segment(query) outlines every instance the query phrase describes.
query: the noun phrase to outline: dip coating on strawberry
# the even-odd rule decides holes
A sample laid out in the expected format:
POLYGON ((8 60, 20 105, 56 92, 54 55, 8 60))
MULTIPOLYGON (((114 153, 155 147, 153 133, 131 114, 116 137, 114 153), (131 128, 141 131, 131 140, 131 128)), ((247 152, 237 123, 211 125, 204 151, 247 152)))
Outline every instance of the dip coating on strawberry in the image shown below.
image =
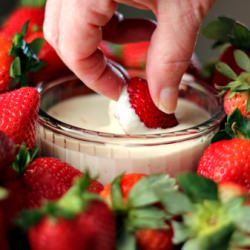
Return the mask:
POLYGON ((36 124, 38 116, 39 100, 40 100, 38 91, 34 88, 30 87, 24 87, 19 89, 5 93, 0 95, 0 131, 3 131, 8 137, 12 139, 15 144, 26 144, 28 148, 33 148, 35 144, 36 128, 36 124))
POLYGON ((139 78, 133 78, 128 80, 116 105, 114 113, 115 117, 119 120, 120 125, 127 134, 137 134, 144 133, 146 129, 169 128, 177 125, 178 123, 174 114, 167 114, 158 109, 151 98, 147 82, 146 80, 139 78))

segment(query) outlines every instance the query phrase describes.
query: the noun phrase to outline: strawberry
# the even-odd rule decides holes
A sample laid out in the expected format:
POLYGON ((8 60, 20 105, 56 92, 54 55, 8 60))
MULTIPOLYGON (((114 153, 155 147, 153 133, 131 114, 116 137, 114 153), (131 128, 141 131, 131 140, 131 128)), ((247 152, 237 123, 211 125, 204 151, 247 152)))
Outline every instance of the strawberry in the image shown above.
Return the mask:
POLYGON ((250 245, 249 228, 249 222, 246 222, 250 208, 244 204, 244 197, 235 197, 229 200, 224 201, 220 199, 219 190, 217 184, 211 180, 193 173, 186 173, 176 177, 179 185, 179 191, 175 191, 166 195, 169 197, 165 199, 165 206, 170 208, 172 213, 180 218, 178 220, 172 220, 172 222, 174 233, 174 243, 181 244, 181 249, 195 249, 204 250, 217 249, 224 250, 249 249, 250 245))
POLYGON ((16 147, 11 139, 6 136, 1 130, 0 132, 0 169, 1 171, 5 170, 5 168, 10 166, 15 159, 16 155, 16 147))
POLYGON ((174 114, 167 114, 158 109, 151 98, 150 94, 146 80, 139 78, 133 78, 128 80, 126 85, 121 95, 116 108, 115 115, 118 120, 126 133, 140 133, 141 128, 147 127, 148 128, 169 128, 177 125, 178 123, 174 114), (134 113, 139 118, 139 122, 138 122, 131 127, 132 122, 128 124, 127 117, 135 117, 134 113), (126 116, 124 116, 124 110, 126 110, 126 116), (128 103, 123 100, 129 99, 128 103))
MULTIPOLYGON (((206 37, 215 41, 213 45, 214 48, 226 44, 227 46, 223 51, 219 58, 219 61, 227 64, 233 69, 236 74, 240 74, 243 70, 237 64, 235 60, 234 55, 235 50, 239 49, 245 51, 249 57, 250 53, 250 31, 247 27, 240 23, 230 18, 226 17, 217 17, 219 18, 211 22, 204 28, 203 32, 206 37)), ((213 83, 218 85, 222 85, 222 86, 226 85, 230 82, 228 78, 223 75, 219 70, 215 70, 213 74, 213 83)))
POLYGON ((36 55, 40 48, 41 40, 37 39, 31 43, 27 43, 24 39, 28 26, 27 22, 23 27, 21 33, 16 33, 12 40, 6 37, 6 35, 1 32, 0 35, 0 44, 1 48, 0 55, 0 93, 6 91, 7 89, 11 89, 15 88, 20 85, 24 86, 28 85, 28 81, 27 74, 30 72, 34 72, 39 69, 43 66, 41 62, 36 55))
POLYGON ((246 108, 248 107, 247 106, 249 95, 248 91, 241 92, 237 92, 232 96, 229 90, 224 96, 224 110, 227 115, 229 115, 237 108, 239 109, 242 114, 249 118, 250 118, 250 110, 246 108))
POLYGON ((0 55, 0 92, 4 92, 11 82, 10 69, 13 59, 13 58, 9 53, 11 46, 12 42, 11 39, 7 38, 3 33, 0 33, 0 48, 1 46, 0 55))
POLYGON ((249 124, 250 120, 245 117, 243 117, 237 108, 228 118, 227 122, 225 126, 225 131, 221 131, 214 139, 212 144, 205 150, 199 162, 198 169, 198 173, 203 176, 210 178, 218 183, 227 181, 231 181, 244 186, 247 188, 250 188, 250 138, 249 124))
POLYGON ((249 96, 250 88, 249 84, 250 74, 250 59, 246 53, 240 50, 234 50, 234 58, 238 66, 238 67, 242 69, 242 73, 238 75, 236 73, 230 66, 226 64, 221 62, 216 65, 217 70, 221 73, 228 77, 231 81, 225 86, 217 86, 218 89, 221 90, 221 94, 225 94, 224 97, 224 109, 227 115, 231 114, 237 107, 245 117, 250 118, 250 105, 249 96))
MULTIPOLYGON (((120 181, 120 186, 122 194, 122 196, 124 200, 124 202, 127 202, 128 197, 129 193, 132 188, 142 177, 146 176, 145 174, 141 173, 133 173, 129 174, 123 175, 120 181)), ((110 183, 105 186, 105 187, 101 192, 101 196, 107 200, 111 201, 111 196, 110 198, 111 192, 111 187, 112 183, 110 183)))
POLYGON ((250 159, 250 141, 245 139, 238 138, 234 138, 230 140, 222 140, 211 144, 205 151, 199 162, 198 171, 199 174, 210 178, 217 182, 228 181, 233 181, 240 184, 250 188, 250 164, 249 166, 250 159))
POLYGON ((19 223, 26 228, 29 228, 28 233, 30 244, 32 250, 41 250, 46 248, 48 250, 66 250, 70 249, 79 250, 85 249, 106 250, 115 250, 115 238, 116 234, 114 217, 111 211, 105 203, 96 195, 85 192, 86 188, 90 182, 86 175, 82 178, 78 179, 76 183, 62 198, 55 202, 48 202, 44 204, 42 208, 25 212, 23 213, 19 223))
MULTIPOLYGON (((22 182, 26 189, 25 198, 26 199, 25 204, 26 208, 32 208, 39 207, 44 199, 51 200, 55 200, 61 197, 72 185, 75 178, 81 176, 82 174, 80 171, 68 164, 58 159, 49 157, 42 157, 38 158, 32 162, 25 168, 22 178, 22 182)), ((93 181, 89 187, 87 191, 98 193, 102 190, 102 186, 98 181, 93 181)))
POLYGON ((19 7, 12 12, 3 25, 2 30, 3 33, 10 37, 12 37, 15 33, 20 31, 25 23, 26 23, 28 20, 30 24, 27 32, 27 36, 35 31, 42 30, 42 28, 44 20, 44 15, 45 11, 43 7, 37 7, 21 6, 23 7, 19 7))
POLYGON ((39 96, 38 92, 35 88, 29 87, 23 87, 23 88, 8 92, 0 95, 0 131, 3 131, 8 137, 12 139, 15 144, 20 144, 24 143, 30 148, 34 147, 35 143, 36 127, 36 123, 38 116, 37 112, 39 105, 39 96))
POLYGON ((141 250, 158 250, 173 249, 172 239, 173 235, 171 227, 168 227, 165 220, 164 211, 155 205, 161 201, 160 197, 165 192, 169 192, 174 189, 174 181, 164 174, 160 175, 145 176, 145 174, 134 173, 121 176, 115 179, 112 183, 107 185, 101 193, 101 196, 107 200, 117 217, 117 219, 120 223, 118 230, 119 233, 118 238, 118 248, 126 245, 130 250, 137 249, 136 246, 141 250), (162 194, 156 194, 161 189, 162 194))
MULTIPOLYGON (((50 81, 66 75, 70 74, 70 70, 68 68, 62 61, 56 52, 45 39, 44 42, 43 46, 39 52, 38 54, 38 58, 42 61, 44 65, 42 69, 34 73, 30 76, 32 79, 33 84, 35 84, 42 81, 50 81)), ((44 39, 43 32, 37 32, 31 34, 27 36, 26 40, 28 43, 32 43, 34 41, 38 39, 44 39)))
POLYGON ((138 42, 136 43, 131 43, 125 44, 122 46, 121 53, 122 60, 121 62, 124 67, 127 68, 145 69, 146 63, 146 59, 148 50, 150 43, 148 42, 138 42))

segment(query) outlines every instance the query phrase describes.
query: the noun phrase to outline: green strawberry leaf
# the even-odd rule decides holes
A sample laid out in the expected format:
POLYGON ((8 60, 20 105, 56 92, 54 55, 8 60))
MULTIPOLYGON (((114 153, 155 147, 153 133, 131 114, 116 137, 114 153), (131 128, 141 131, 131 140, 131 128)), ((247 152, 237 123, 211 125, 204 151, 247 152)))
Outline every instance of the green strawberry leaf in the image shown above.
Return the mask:
POLYGON ((125 203, 124 202, 122 193, 120 183, 121 183, 122 175, 121 175, 117 177, 116 177, 114 181, 112 182, 111 189, 111 194, 112 206, 113 210, 118 211, 125 211, 126 209, 125 203))
POLYGON ((192 239, 190 240, 189 240, 185 243, 181 249, 182 250, 205 250, 202 246, 200 240, 198 239, 192 239))
POLYGON ((119 250, 135 250, 137 249, 136 244, 136 240, 134 234, 126 230, 119 230, 118 236, 117 239, 117 244, 116 249, 119 250))
POLYGON ((202 32, 204 36, 205 35, 208 38, 216 41, 217 45, 220 45, 228 42, 228 34, 231 34, 235 22, 233 19, 225 17, 218 17, 218 19, 211 22, 206 26, 204 28, 202 32))
POLYGON ((190 229, 184 224, 180 222, 174 221, 172 221, 172 227, 174 232, 173 243, 175 244, 179 244, 185 242, 191 235, 190 229))
POLYGON ((232 80, 236 80, 237 79, 237 75, 231 68, 231 67, 224 63, 220 62, 216 64, 216 70, 227 77, 228 78, 232 80))
POLYGON ((19 151, 14 162, 13 161, 12 167, 19 175, 23 174, 27 166, 38 156, 39 148, 29 149, 27 148, 25 144, 22 144, 19 149, 19 151))
POLYGON ((16 78, 21 76, 21 62, 19 57, 16 57, 12 62, 10 68, 10 75, 12 78, 16 78))
POLYGON ((206 178, 190 172, 191 173, 186 173, 178 176, 177 179, 179 184, 181 188, 188 197, 194 202, 199 202, 205 200, 212 200, 217 201, 218 199, 218 191, 217 184, 211 180, 206 178))
POLYGON ((250 207, 246 206, 243 206, 237 210, 237 213, 234 213, 233 219, 237 227, 238 228, 242 231, 246 233, 250 233, 250 207))
POLYGON ((248 56, 244 51, 240 50, 235 50, 234 53, 234 57, 238 66, 242 69, 248 72, 250 72, 250 60, 248 56))
POLYGON ((191 212, 193 210, 193 206, 189 198, 184 194, 180 192, 176 191, 174 191, 166 193, 161 201, 166 210, 167 211, 172 214, 175 215, 179 215, 187 212, 191 212))
POLYGON ((215 40, 213 47, 216 47, 226 43, 229 43, 236 47, 245 51, 246 51, 250 50, 250 33, 249 29, 242 24, 230 18, 226 17, 217 17, 219 18, 211 22, 203 29, 203 33, 206 37, 210 39, 215 40))
POLYGON ((20 214, 17 220, 16 219, 16 224, 22 228, 22 229, 27 230, 32 226, 38 223, 44 216, 44 211, 40 209, 35 209, 31 210, 23 210, 20 214))
POLYGON ((227 121, 225 125, 225 130, 227 134, 233 138, 241 138, 250 139, 250 121, 247 117, 243 116, 239 110, 237 109, 236 109, 228 116, 227 121))
POLYGON ((46 1, 47 0, 21 0, 21 6, 36 7, 45 7, 46 1))
POLYGON ((38 54, 40 52, 44 45, 45 40, 42 38, 36 38, 38 39, 34 39, 29 45, 31 50, 36 54, 38 54))
POLYGON ((228 134, 225 130, 222 130, 220 131, 214 135, 211 141, 211 143, 214 143, 218 141, 225 140, 229 140, 233 138, 232 136, 228 134))
POLYGON ((169 218, 163 210, 159 208, 155 207, 150 207, 133 209, 129 210, 127 221, 127 227, 131 230, 135 231, 139 229, 167 229, 168 227, 166 223, 164 222, 169 218))
POLYGON ((232 35, 229 38, 230 43, 238 48, 243 50, 248 51, 250 50, 250 33, 249 29, 242 24, 236 21, 234 27, 232 31, 232 35))
POLYGON ((165 174, 153 174, 155 175, 146 176, 141 179, 134 185, 129 194, 128 199, 128 206, 131 207, 141 207, 151 205, 161 201, 165 194, 176 189, 176 183, 174 179, 165 174))
POLYGON ((41 48, 42 43, 41 40, 34 41, 34 43, 28 43, 24 40, 27 31, 28 25, 29 22, 26 22, 23 26, 21 32, 14 35, 12 42, 12 46, 9 52, 9 53, 13 58, 14 56, 13 62, 10 67, 10 75, 13 79, 13 82, 12 87, 16 87, 17 86, 13 85, 18 83, 22 86, 24 86, 28 85, 28 73, 31 72, 35 72, 39 70, 43 67, 44 67, 44 63, 39 59, 36 53, 38 53, 41 48), (35 51, 32 50, 34 49, 35 51))
POLYGON ((213 61, 209 62, 203 65, 202 68, 201 74, 203 78, 208 79, 210 79, 213 75, 215 71, 216 67, 216 64, 219 62, 217 61, 213 61))
POLYGON ((250 246, 250 237, 249 235, 239 231, 238 231, 234 232, 234 233, 232 237, 231 244, 233 247, 233 249, 241 249, 241 248, 245 249, 245 248, 250 246))

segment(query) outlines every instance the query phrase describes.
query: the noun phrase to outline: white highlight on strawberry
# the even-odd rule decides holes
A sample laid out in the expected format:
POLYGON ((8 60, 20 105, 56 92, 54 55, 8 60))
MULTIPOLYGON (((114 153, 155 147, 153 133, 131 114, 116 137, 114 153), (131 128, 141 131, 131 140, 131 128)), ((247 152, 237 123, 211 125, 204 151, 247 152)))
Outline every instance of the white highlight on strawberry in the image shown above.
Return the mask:
MULTIPOLYGON (((131 135, 139 134, 158 133, 162 133, 164 129, 160 128, 150 128, 146 127, 142 121, 140 119, 133 108, 132 108, 129 100, 129 96, 126 87, 124 87, 121 93, 120 97, 117 102, 113 101, 110 102, 109 111, 110 117, 111 122, 115 116, 116 120, 117 119, 120 125, 125 133, 131 135)), ((181 81, 183 82, 184 81, 188 82, 190 81, 194 81, 194 77, 188 74, 184 74, 181 81)))

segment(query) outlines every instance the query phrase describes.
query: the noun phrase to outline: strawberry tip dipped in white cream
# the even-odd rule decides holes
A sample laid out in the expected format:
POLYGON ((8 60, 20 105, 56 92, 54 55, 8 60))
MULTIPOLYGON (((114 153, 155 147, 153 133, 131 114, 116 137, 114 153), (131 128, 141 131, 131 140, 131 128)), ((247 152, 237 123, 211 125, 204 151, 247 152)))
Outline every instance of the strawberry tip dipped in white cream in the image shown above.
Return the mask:
MULTIPOLYGON (((171 128, 177 126, 179 122, 176 118, 175 114, 167 114, 159 110, 154 104, 149 92, 147 81, 141 78, 133 78, 129 80, 126 85, 125 85, 117 102, 113 101, 110 104, 110 114, 115 117, 126 134, 132 135, 135 134, 153 133, 162 132, 162 128, 163 129, 171 128)), ((186 81, 194 80, 191 75, 185 74, 181 80, 186 81)))

